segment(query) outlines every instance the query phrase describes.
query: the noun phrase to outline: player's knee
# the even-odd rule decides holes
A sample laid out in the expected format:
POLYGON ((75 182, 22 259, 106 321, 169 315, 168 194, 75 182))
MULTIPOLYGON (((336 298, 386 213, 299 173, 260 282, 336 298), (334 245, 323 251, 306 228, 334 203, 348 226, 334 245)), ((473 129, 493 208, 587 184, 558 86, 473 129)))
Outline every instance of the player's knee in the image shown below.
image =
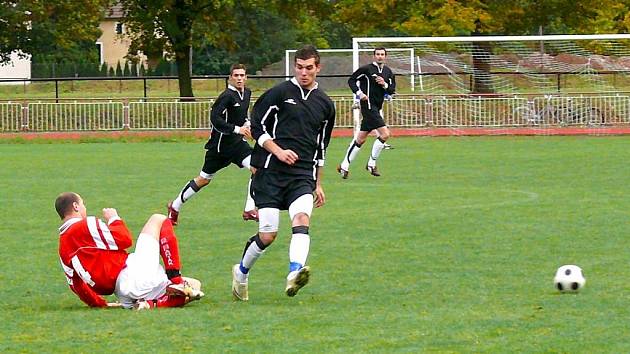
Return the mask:
POLYGON ((292 220, 292 224, 294 227, 297 226, 301 226, 303 225, 307 227, 310 223, 310 218, 308 214, 304 212, 299 212, 294 216, 292 220))
POLYGON ((209 183, 211 180, 211 178, 207 178, 202 176, 198 176, 194 181, 198 188, 202 188, 209 184, 209 183))
POLYGON ((153 223, 160 224, 164 222, 167 218, 165 215, 161 214, 153 214, 149 219, 148 223, 153 223))
POLYGON ((270 245, 276 239, 277 233, 278 232, 271 232, 267 233, 263 232, 259 232, 259 237, 263 244, 266 246, 270 245))

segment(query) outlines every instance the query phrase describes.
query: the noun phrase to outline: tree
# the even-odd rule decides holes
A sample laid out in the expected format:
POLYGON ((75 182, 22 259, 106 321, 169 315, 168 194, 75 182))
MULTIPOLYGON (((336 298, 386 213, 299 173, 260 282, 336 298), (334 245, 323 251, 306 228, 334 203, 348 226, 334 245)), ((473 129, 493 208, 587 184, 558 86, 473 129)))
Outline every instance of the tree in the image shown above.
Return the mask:
MULTIPOLYGON (((258 0, 242 2, 227 0, 158 0, 151 1, 137 0, 120 0, 125 12, 125 20, 132 43, 130 51, 134 55, 138 50, 150 57, 160 56, 162 52, 167 52, 167 58, 176 62, 181 97, 193 97, 191 78, 191 50, 193 43, 193 38, 227 53, 233 53, 239 49, 238 33, 254 33, 275 28, 275 23, 262 23, 250 18, 251 22, 260 27, 246 29, 236 18, 256 17, 258 13, 270 16, 276 15, 290 20, 302 40, 323 47, 327 47, 327 42, 320 29, 321 16, 332 13, 332 3, 326 0, 316 0, 306 3, 294 0, 286 1, 275 0, 265 1, 258 0)), ((260 41, 262 46, 274 43, 260 41)), ((255 38, 249 35, 247 39, 255 42, 255 38)))
POLYGON ((94 41, 101 34, 98 25, 105 7, 109 4, 110 0, 60 0, 52 1, 30 0, 0 0, 0 62, 8 61, 12 52, 19 51, 25 55, 41 56, 41 61, 55 61, 70 60, 75 61, 86 60, 86 48, 94 47, 94 41))

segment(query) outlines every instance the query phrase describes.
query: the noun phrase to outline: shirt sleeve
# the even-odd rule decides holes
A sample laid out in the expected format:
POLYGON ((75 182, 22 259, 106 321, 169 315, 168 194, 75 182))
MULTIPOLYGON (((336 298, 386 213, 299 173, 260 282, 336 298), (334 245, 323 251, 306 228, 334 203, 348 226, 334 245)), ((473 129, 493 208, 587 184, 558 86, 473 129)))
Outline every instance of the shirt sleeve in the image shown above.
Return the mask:
POLYGON ((319 134, 320 140, 318 145, 316 157, 318 166, 324 166, 325 160, 325 154, 331 138, 332 133, 335 123, 335 117, 336 113, 334 105, 331 101, 330 103, 330 109, 328 113, 327 117, 320 128, 319 134))
POLYGON ((133 241, 132 240, 131 233, 122 219, 117 219, 110 223, 108 227, 115 241, 118 248, 123 250, 128 248, 132 246, 133 241))
POLYGON ((365 67, 361 67, 355 71, 350 77, 348 80, 348 85, 352 91, 355 95, 361 91, 360 87, 357 81, 363 75, 365 75, 365 67))
POLYGON ((107 301, 102 297, 96 293, 80 278, 76 272, 75 272, 69 284, 72 291, 86 304, 91 307, 107 307, 107 301))
POLYGON ((396 86, 395 77, 394 73, 390 71, 390 77, 387 82, 388 86, 386 90, 387 93, 391 95, 395 94, 396 86))
POLYGON ((254 104, 251 125, 251 130, 252 136, 258 144, 259 146, 263 147, 264 142, 273 138, 271 134, 273 127, 275 116, 279 110, 278 96, 279 98, 279 88, 275 87, 265 92, 254 104))
POLYGON ((214 129, 225 135, 234 134, 235 128, 235 124, 229 123, 227 120, 227 111, 233 103, 232 97, 228 94, 221 94, 217 99, 213 105, 211 111, 210 119, 214 129))

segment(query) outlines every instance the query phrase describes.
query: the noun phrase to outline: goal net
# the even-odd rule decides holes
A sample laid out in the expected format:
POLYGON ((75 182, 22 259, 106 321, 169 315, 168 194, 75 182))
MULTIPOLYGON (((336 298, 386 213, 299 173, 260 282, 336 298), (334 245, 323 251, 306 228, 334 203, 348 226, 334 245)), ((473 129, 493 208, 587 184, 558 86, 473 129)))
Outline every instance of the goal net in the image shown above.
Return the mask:
MULTIPOLYGON (((481 127, 500 128, 504 127, 557 128, 586 128, 597 133, 599 128, 623 125, 627 127, 630 123, 630 38, 627 33, 603 35, 490 36, 468 37, 389 37, 353 39, 353 70, 363 64, 362 53, 378 48, 411 48, 414 57, 396 58, 400 64, 397 74, 403 78, 399 84, 397 75, 397 98, 383 109, 389 126, 466 128, 481 127), (412 64, 410 71, 403 71, 407 64, 412 64), (411 74, 415 80, 403 80, 411 74)), ((388 64, 393 59, 389 49, 388 64)))
POLYGON ((362 64, 361 53, 377 47, 394 48, 411 48, 414 54, 413 63, 409 63, 410 58, 401 58, 396 61, 404 63, 399 69, 409 68, 408 64, 414 65, 408 72, 416 77, 409 90, 418 93, 437 94, 452 93, 456 94, 471 93, 544 93, 567 92, 615 92, 630 89, 630 34, 611 34, 607 35, 566 35, 518 36, 438 37, 401 37, 353 38, 353 70, 362 64))

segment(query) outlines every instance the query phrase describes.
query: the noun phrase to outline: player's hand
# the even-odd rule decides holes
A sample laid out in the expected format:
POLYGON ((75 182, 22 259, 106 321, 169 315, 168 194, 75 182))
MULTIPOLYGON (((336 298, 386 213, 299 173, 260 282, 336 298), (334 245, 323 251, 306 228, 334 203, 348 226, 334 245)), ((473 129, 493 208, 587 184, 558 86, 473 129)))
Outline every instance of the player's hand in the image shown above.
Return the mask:
POLYGON ((112 208, 104 208, 102 211, 104 219, 107 221, 105 222, 109 222, 109 220, 115 217, 118 217, 118 214, 116 209, 112 208))
POLYGON ((243 126, 239 128, 239 133, 248 139, 252 140, 251 129, 249 126, 243 126))
POLYGON ((289 165, 293 165, 298 159, 298 155, 293 151, 289 149, 286 150, 282 149, 274 155, 281 161, 289 165))
POLYGON ((375 76, 375 79, 376 83, 382 86, 385 86, 385 79, 384 81, 383 77, 379 76, 375 76))
POLYGON ((107 304, 107 308, 121 308, 122 306, 122 304, 118 302, 108 302, 107 304))
POLYGON ((362 93, 361 94, 359 98, 361 99, 359 100, 366 101, 368 100, 368 96, 366 94, 362 93))
POLYGON ((317 185, 315 190, 314 193, 315 198, 314 203, 315 201, 315 207, 318 208, 324 205, 326 200, 325 195, 325 194, 321 185, 317 185))

